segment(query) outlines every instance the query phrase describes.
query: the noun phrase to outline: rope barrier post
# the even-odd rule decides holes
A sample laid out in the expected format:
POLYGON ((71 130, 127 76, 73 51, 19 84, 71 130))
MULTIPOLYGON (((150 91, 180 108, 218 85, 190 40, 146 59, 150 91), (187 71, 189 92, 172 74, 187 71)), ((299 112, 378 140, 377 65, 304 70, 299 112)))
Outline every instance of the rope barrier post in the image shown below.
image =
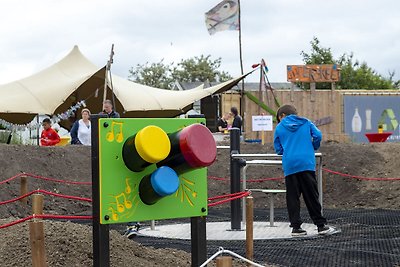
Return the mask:
MULTIPOLYGON (((240 153, 240 128, 231 128, 230 131, 230 155, 231 153, 230 162, 230 168, 231 182, 230 189, 231 194, 240 192, 240 159, 233 158, 232 155, 240 153)), ((240 198, 235 200, 231 201, 231 230, 241 230, 241 220, 240 215, 241 217, 240 211, 241 207, 240 198)))
POLYGON ((232 257, 230 256, 220 256, 216 258, 216 266, 219 267, 232 267, 232 257))
POLYGON ((32 266, 35 267, 40 267, 47 266, 44 239, 44 222, 42 221, 31 221, 27 224, 29 224, 30 236, 30 240, 32 259, 32 266))
MULTIPOLYGON (((33 221, 28 222, 30 234, 30 239, 32 262, 32 267, 40 267, 47 266, 46 259, 45 247, 45 243, 44 222, 40 219, 35 219, 35 217, 33 221)), ((34 215, 43 215, 43 210, 44 196, 41 194, 32 194, 32 211, 34 215)))
POLYGON ((33 194, 32 197, 32 214, 39 215, 43 214, 44 198, 45 197, 41 194, 33 194))
POLYGON ((198 267, 207 260, 207 255, 206 232, 206 221, 205 217, 190 217, 191 225, 191 267, 198 267))
POLYGON ((109 227, 106 223, 105 225, 100 224, 100 196, 99 165, 99 118, 107 117, 105 115, 93 114, 91 116, 91 138, 92 142, 91 149, 92 181, 92 207, 93 219, 92 223, 93 227, 93 267, 109 267, 110 265, 109 231, 109 227))
MULTIPOLYGON (((246 244, 246 258, 252 261, 253 260, 254 252, 253 228, 254 208, 254 200, 252 196, 247 196, 249 197, 246 197, 246 244)), ((247 266, 251 266, 251 264, 247 264, 247 266)))
MULTIPOLYGON (((20 177, 20 195, 22 196, 28 193, 28 188, 27 177, 28 176, 24 175, 20 177)), ((28 204, 28 198, 27 197, 20 199, 20 201, 23 204, 28 204)))

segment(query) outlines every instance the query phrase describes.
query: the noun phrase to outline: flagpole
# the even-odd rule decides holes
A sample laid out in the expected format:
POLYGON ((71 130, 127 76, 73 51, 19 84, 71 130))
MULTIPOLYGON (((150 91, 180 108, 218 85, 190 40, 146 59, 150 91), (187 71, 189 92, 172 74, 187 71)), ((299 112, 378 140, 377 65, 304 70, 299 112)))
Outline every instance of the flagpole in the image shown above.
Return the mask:
MULTIPOLYGON (((241 9, 240 0, 238 0, 238 13, 239 35, 239 53, 240 59, 241 75, 245 74, 244 73, 243 67, 242 50, 241 31, 241 9)), ((243 121, 244 119, 244 113, 243 109, 244 107, 243 103, 244 87, 244 79, 242 79, 241 84, 242 82, 242 87, 240 93, 240 113, 242 117, 243 121)), ((243 125, 244 127, 244 124, 243 125)))

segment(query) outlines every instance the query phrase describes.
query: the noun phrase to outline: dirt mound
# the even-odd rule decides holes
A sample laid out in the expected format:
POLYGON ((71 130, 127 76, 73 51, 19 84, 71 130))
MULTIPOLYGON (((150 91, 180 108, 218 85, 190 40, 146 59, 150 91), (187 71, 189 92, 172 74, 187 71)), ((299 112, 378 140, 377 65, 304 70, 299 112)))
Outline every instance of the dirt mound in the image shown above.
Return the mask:
MULTIPOLYGON (((68 222, 45 221, 45 247, 48 266, 92 266, 93 262, 92 241, 92 229, 89 225, 84 225, 68 222)), ((136 266, 146 267, 151 266, 190 266, 190 255, 182 251, 171 249, 155 249, 143 246, 124 237, 115 230, 110 230, 110 260, 111 266, 132 266, 132 262, 136 266)), ((20 225, 1 230, 3 242, 0 243, 0 266, 31 266, 31 257, 29 241, 29 229, 27 224, 20 224, 20 225)))
MULTIPOLYGON (((30 173, 58 179, 91 182, 91 169, 90 148, 81 146, 47 147, 8 145, 0 145, 0 182, 22 172, 30 173)), ((353 144, 323 143, 320 150, 323 155, 323 168, 345 174, 381 178, 400 177, 400 166, 396 161, 400 147, 400 143, 353 144)), ((356 207, 398 209, 400 181, 375 181, 354 179, 324 171, 324 206, 328 208, 350 209, 356 207)), ((71 266, 88 266, 92 264, 92 238, 90 226, 68 222, 46 221, 46 250, 49 266, 64 266, 66 261, 71 266)), ((111 231, 110 238, 111 260, 112 266, 128 266, 134 264, 138 266, 190 266, 190 255, 184 252, 166 249, 157 250, 141 246, 125 238, 115 231, 111 231)), ((0 245, 0 266, 30 266, 30 250, 28 244, 28 228, 26 223, 0 230, 3 241, 0 245)), ((229 149, 219 149, 216 163, 209 168, 209 197, 229 193, 229 149)), ((45 195, 45 214, 78 215, 91 215, 91 204, 58 198, 45 195)), ((70 185, 38 179, 29 178, 29 190, 40 189, 63 194, 91 198, 91 187, 83 185, 70 185)), ((283 177, 281 167, 252 166, 248 168, 247 177, 253 180, 274 177, 283 177)), ((0 218, 21 218, 30 215, 30 205, 12 204, 0 205, 0 218)), ((0 185, 1 193, 0 201, 8 200, 19 196, 20 187, 18 179, 0 185)), ((272 145, 241 144, 241 153, 273 153, 272 145)), ((284 188, 284 180, 266 181, 248 183, 248 188, 284 188)), ((255 196, 255 207, 267 207, 268 201, 262 193, 255 196)), ((285 199, 283 195, 277 195, 277 207, 285 207, 285 199)), ((226 207, 230 204, 225 204, 214 208, 226 207)), ((4 219, 0 225, 5 223, 4 219)))

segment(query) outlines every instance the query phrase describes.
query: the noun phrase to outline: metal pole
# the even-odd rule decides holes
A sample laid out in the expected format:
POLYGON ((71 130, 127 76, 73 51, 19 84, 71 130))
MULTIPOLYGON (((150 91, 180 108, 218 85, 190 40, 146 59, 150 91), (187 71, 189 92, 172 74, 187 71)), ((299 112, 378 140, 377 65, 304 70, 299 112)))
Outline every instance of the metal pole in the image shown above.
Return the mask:
MULTIPOLYGON (((246 172, 249 165, 247 165, 243 167, 242 174, 242 189, 244 192, 247 188, 247 184, 246 182, 247 180, 247 176, 246 172)), ((243 206, 242 213, 242 222, 244 228, 246 224, 246 210, 247 208, 246 203, 246 199, 244 198, 242 198, 242 208, 243 206)))
POLYGON ((39 132, 40 128, 40 123, 39 114, 37 114, 37 139, 36 137, 37 141, 37 146, 41 145, 40 144, 39 140, 40 138, 40 130, 39 132))
POLYGON ((205 217, 191 217, 191 262, 192 260, 191 266, 193 267, 197 267, 203 264, 207 259, 207 255, 206 234, 206 221, 205 217))
POLYGON ((322 156, 319 157, 318 172, 318 184, 319 200, 321 207, 321 213, 323 216, 323 189, 322 172, 322 156))
MULTIPOLYGON (((231 184, 230 188, 232 194, 240 192, 240 159, 235 159, 231 157, 230 160, 230 166, 231 184)), ((235 200, 231 201, 231 230, 241 230, 240 205, 240 198, 235 200)), ((230 151, 231 155, 240 153, 240 129, 236 128, 232 128, 230 131, 230 151)))
MULTIPOLYGON (((113 62, 114 48, 114 44, 112 44, 110 56, 110 58, 107 63, 106 65, 105 74, 105 78, 103 94, 103 103, 106 100, 107 96, 107 89, 108 73, 110 69, 111 65, 113 62)), ((115 104, 114 102, 113 105, 115 104)), ((115 106, 114 107, 115 109, 115 106)))
MULTIPOLYGON (((239 39, 239 57, 240 61, 241 75, 243 75, 244 74, 243 67, 242 45, 242 40, 241 35, 242 37, 241 28, 241 7, 240 0, 238 0, 238 15, 239 33, 238 35, 239 39)), ((240 114, 244 121, 244 108, 243 101, 244 103, 243 97, 244 99, 244 80, 243 78, 241 82, 240 99, 240 114)))
POLYGON ((92 160, 91 159, 92 167, 92 193, 93 233, 93 267, 109 267, 110 265, 109 233, 109 226, 100 224, 100 196, 99 165, 99 118, 106 117, 105 115, 93 114, 95 115, 91 115, 91 128, 92 126, 91 137, 92 143, 91 148, 92 154, 91 152, 92 160))
POLYGON ((274 225, 274 193, 270 193, 270 227, 273 227, 274 225))

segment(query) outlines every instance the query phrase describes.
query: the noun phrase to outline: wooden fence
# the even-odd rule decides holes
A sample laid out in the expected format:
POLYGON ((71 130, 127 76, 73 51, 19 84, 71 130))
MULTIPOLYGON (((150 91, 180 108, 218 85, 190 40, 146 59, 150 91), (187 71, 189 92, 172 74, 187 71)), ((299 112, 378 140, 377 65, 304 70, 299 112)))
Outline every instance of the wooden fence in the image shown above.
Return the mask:
MULTIPOLYGON (((350 138, 344 133, 343 112, 343 100, 341 91, 329 90, 301 91, 276 90, 274 92, 281 105, 286 104, 291 104, 296 107, 299 115, 306 117, 313 121, 319 120, 325 123, 331 121, 330 123, 318 126, 323 134, 323 140, 327 141, 348 142, 350 138)), ((260 110, 256 104, 247 98, 245 98, 244 105, 244 121, 245 139, 261 139, 261 133, 252 131, 251 121, 252 115, 260 115, 260 112, 265 112, 264 110, 260 110)), ((274 110, 278 108, 274 103, 272 94, 268 90, 266 104, 274 110)), ((273 142, 273 132, 265 132, 265 142, 273 142)), ((258 92, 251 92, 257 97, 260 99, 258 92)))

